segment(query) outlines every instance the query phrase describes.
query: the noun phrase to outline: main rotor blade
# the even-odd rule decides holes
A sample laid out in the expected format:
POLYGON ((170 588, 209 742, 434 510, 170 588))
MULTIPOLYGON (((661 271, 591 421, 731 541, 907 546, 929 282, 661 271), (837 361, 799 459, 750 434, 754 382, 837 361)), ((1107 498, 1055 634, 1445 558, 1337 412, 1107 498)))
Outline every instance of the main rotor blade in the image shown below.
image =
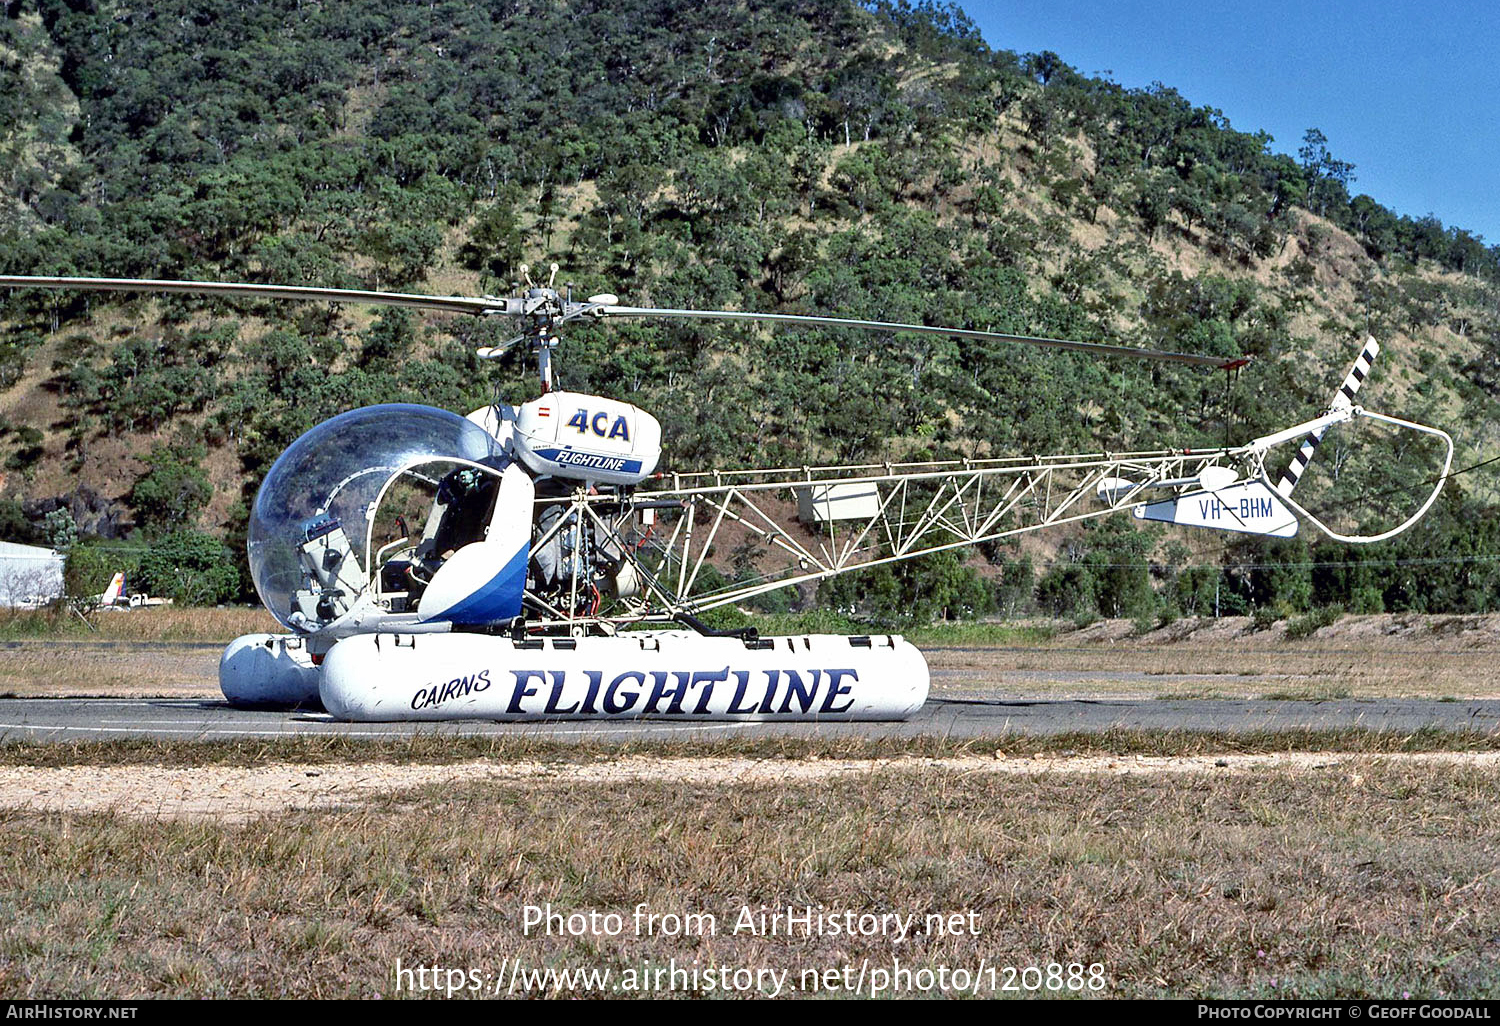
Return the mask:
POLYGON ((659 317, 708 320, 751 321, 799 325, 843 327, 874 331, 909 332, 1010 342, 1110 356, 1125 356, 1220 368, 1241 367, 1247 358, 1230 358, 1147 349, 1129 346, 1055 339, 976 330, 876 321, 803 315, 612 306, 600 306, 598 312, 607 316, 636 317, 659 317))
POLYGON ((166 280, 65 277, 0 276, 0 287, 66 289, 190 294, 212 296, 388 305, 449 312, 476 314, 492 313, 511 314, 519 313, 519 300, 478 297, 440 296, 318 287, 166 280))

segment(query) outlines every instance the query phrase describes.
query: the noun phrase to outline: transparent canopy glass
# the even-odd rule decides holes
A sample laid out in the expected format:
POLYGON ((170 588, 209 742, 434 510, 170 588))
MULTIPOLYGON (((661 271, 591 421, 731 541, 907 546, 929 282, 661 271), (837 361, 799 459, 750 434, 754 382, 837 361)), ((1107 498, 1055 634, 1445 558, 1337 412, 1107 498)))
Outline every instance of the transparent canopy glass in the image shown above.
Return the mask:
POLYGON ((349 411, 318 425, 297 439, 272 466, 257 494, 248 526, 248 559, 253 581, 263 603, 284 626, 303 631, 316 630, 346 610, 357 595, 346 594, 352 588, 363 589, 370 567, 366 546, 375 503, 390 477, 416 462, 455 458, 497 466, 506 460, 494 438, 477 425, 449 411, 413 404, 386 404, 349 411), (317 606, 308 598, 320 591, 341 596, 317 606))

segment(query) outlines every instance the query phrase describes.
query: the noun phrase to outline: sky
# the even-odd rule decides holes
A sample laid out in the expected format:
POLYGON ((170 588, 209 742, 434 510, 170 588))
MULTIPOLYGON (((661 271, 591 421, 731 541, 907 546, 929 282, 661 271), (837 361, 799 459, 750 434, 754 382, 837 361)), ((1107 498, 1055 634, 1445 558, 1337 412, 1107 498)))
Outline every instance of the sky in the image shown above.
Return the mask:
POLYGON ((1159 80, 1195 104, 1220 109, 1237 131, 1270 133, 1273 151, 1295 155, 1308 128, 1320 128, 1334 157, 1355 164, 1351 194, 1367 193, 1397 213, 1418 217, 1429 214, 1500 244, 1500 3, 1459 0, 1420 3, 1409 0, 1245 0, 1235 3, 1200 0, 958 0, 991 47, 1023 53, 1051 50, 1084 75, 1106 77, 1128 88, 1141 88, 1159 80))

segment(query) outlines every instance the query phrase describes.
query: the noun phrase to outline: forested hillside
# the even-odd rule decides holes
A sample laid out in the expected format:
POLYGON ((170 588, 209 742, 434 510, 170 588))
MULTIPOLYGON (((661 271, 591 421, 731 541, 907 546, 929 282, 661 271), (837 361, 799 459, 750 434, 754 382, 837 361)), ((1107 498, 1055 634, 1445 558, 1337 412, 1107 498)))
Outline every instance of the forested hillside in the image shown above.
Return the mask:
MULTIPOLYGON (((843 0, 533 2, 474 0, 375 5, 346 0, 16 0, 0 22, 0 273, 206 278, 461 293, 507 293, 522 262, 562 264, 562 279, 642 305, 751 308, 945 324, 1256 358, 1227 388, 1222 374, 941 339, 633 323, 573 330, 560 357, 564 385, 631 399, 663 420, 671 468, 1108 450, 1236 442, 1320 413, 1368 330, 1386 345, 1364 397, 1373 408, 1450 429, 1462 469, 1500 453, 1500 248, 1433 218, 1400 217, 1356 189, 1357 172, 1312 128, 1291 158, 1164 85, 1138 91, 1076 73, 1063 56, 991 50, 957 8, 843 0)), ((203 602, 237 597, 244 583, 222 569, 222 546, 239 553, 247 503, 270 462, 302 430, 338 411, 380 401, 423 401, 465 412, 492 398, 527 399, 536 385, 519 360, 481 366, 472 352, 504 327, 471 319, 310 306, 16 292, 3 298, 0 350, 0 533, 17 540, 80 538, 79 572, 138 558, 146 584, 203 602), (123 554, 101 555, 92 535, 118 540, 123 554)), ((1394 543, 1364 548, 1137 531, 1128 519, 882 576, 822 598, 889 614, 925 594, 930 609, 1150 616, 1340 604, 1356 610, 1492 610, 1500 599, 1494 466, 1457 476, 1429 520, 1394 543)), ((1329 441, 1305 487, 1350 523, 1395 524, 1437 468, 1434 452, 1378 430, 1329 441)))

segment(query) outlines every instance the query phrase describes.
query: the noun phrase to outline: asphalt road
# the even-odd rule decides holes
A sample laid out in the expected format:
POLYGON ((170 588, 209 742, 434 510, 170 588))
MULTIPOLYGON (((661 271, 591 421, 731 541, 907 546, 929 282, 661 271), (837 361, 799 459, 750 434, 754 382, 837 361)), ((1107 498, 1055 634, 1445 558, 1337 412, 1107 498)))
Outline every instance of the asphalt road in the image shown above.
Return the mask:
POLYGON ((135 736, 192 739, 344 735, 353 737, 396 738, 414 735, 510 735, 572 740, 704 739, 742 734, 837 737, 987 737, 1008 734, 1052 734, 1077 731, 1100 732, 1111 728, 1240 732, 1271 730, 1360 728, 1405 731, 1431 726, 1489 732, 1500 730, 1500 701, 1442 701, 1418 699, 1349 699, 1318 701, 1237 700, 1081 700, 1029 701, 933 698, 909 721, 885 723, 688 723, 656 719, 621 721, 502 723, 474 721, 378 724, 341 723, 321 712, 237 710, 220 701, 190 699, 12 698, 0 700, 0 741, 71 742, 135 736))

